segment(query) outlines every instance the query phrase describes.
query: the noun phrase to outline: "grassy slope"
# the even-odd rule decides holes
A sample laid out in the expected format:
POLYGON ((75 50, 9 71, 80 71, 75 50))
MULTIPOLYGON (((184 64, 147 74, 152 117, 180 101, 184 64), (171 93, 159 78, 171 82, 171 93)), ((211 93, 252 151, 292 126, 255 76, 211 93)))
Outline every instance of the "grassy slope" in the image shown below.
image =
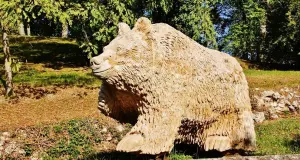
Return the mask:
POLYGON ((248 82, 250 88, 271 89, 280 89, 286 87, 296 87, 300 86, 300 71, 279 71, 273 70, 273 71, 253 70, 244 70, 244 72, 247 78, 248 82))

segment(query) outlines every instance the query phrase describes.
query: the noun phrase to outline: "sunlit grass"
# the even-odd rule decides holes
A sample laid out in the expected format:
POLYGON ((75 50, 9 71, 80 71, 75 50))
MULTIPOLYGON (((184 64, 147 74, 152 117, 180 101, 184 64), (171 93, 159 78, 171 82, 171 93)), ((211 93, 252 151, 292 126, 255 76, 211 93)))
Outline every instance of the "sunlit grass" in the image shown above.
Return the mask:
POLYGON ((266 70, 244 70, 244 72, 248 81, 249 87, 252 88, 272 89, 277 89, 285 87, 296 87, 300 86, 300 71, 284 71, 270 70, 272 71, 266 70))
POLYGON ((34 86, 39 86, 60 85, 66 85, 81 86, 79 85, 88 86, 99 86, 102 82, 99 80, 91 74, 92 73, 87 71, 85 72, 82 71, 78 72, 74 72, 76 71, 70 72, 39 72, 35 70, 25 70, 27 71, 22 71, 16 75, 13 79, 15 84, 28 84, 34 86))
POLYGON ((286 154, 300 154, 300 119, 299 117, 297 118, 283 119, 276 121, 272 121, 270 122, 266 121, 265 123, 257 125, 256 127, 257 139, 257 146, 258 146, 257 150, 255 154, 260 155, 265 155, 286 154))

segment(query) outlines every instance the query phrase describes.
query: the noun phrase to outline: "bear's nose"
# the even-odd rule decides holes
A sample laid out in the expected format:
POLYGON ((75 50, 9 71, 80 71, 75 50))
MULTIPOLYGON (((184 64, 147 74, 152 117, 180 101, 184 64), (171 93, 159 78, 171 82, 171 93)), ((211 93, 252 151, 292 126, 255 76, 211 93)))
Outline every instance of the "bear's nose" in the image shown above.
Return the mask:
POLYGON ((92 66, 96 65, 100 65, 102 60, 101 59, 99 56, 95 56, 97 57, 93 57, 90 61, 90 65, 92 66))

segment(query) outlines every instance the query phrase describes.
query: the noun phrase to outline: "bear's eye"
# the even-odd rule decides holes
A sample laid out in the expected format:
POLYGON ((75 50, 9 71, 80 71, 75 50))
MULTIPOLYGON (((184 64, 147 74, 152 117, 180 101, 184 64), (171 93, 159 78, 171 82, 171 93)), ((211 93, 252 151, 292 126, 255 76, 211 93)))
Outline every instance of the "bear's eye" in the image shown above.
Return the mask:
POLYGON ((117 52, 120 51, 121 51, 121 47, 117 47, 117 52))

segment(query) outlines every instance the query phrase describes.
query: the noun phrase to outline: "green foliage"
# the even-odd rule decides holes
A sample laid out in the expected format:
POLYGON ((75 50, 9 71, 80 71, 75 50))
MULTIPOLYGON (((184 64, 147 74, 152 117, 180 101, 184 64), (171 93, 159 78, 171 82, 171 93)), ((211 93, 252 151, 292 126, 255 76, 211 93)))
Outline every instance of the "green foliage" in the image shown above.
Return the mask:
POLYGON ((191 37, 193 39, 204 45, 212 48, 216 48, 217 46, 216 38, 216 34, 213 23, 211 17, 211 12, 212 6, 216 4, 220 0, 213 0, 209 1, 205 0, 193 0, 187 1, 183 0, 179 0, 179 11, 178 9, 179 14, 174 18, 175 27, 191 37))
POLYGON ((84 9, 83 15, 80 19, 80 23, 82 32, 80 33, 82 36, 77 38, 81 44, 81 47, 87 54, 90 59, 93 56, 98 54, 98 49, 102 48, 103 46, 108 44, 117 34, 117 26, 119 22, 124 22, 132 26, 135 21, 135 17, 132 10, 130 8, 133 3, 133 0, 120 1, 122 0, 110 0, 106 1, 86 1, 82 6, 84 9))
POLYGON ((249 55, 253 60, 257 53, 261 51, 257 49, 259 48, 262 40, 261 38, 262 34, 262 28, 264 24, 265 26, 266 20, 266 12, 264 8, 257 2, 253 0, 236 1, 232 0, 224 1, 224 5, 227 5, 231 7, 229 16, 231 23, 228 33, 224 38, 222 43, 225 43, 224 51, 231 52, 235 56, 241 57, 245 59, 249 59, 249 55))
POLYGON ((34 1, 32 0, 27 0, 23 1, 19 0, 0 0, 0 6, 1 26, 9 30, 15 30, 18 25, 23 22, 30 22, 30 17, 32 17, 31 12, 33 10, 34 6, 34 1))

